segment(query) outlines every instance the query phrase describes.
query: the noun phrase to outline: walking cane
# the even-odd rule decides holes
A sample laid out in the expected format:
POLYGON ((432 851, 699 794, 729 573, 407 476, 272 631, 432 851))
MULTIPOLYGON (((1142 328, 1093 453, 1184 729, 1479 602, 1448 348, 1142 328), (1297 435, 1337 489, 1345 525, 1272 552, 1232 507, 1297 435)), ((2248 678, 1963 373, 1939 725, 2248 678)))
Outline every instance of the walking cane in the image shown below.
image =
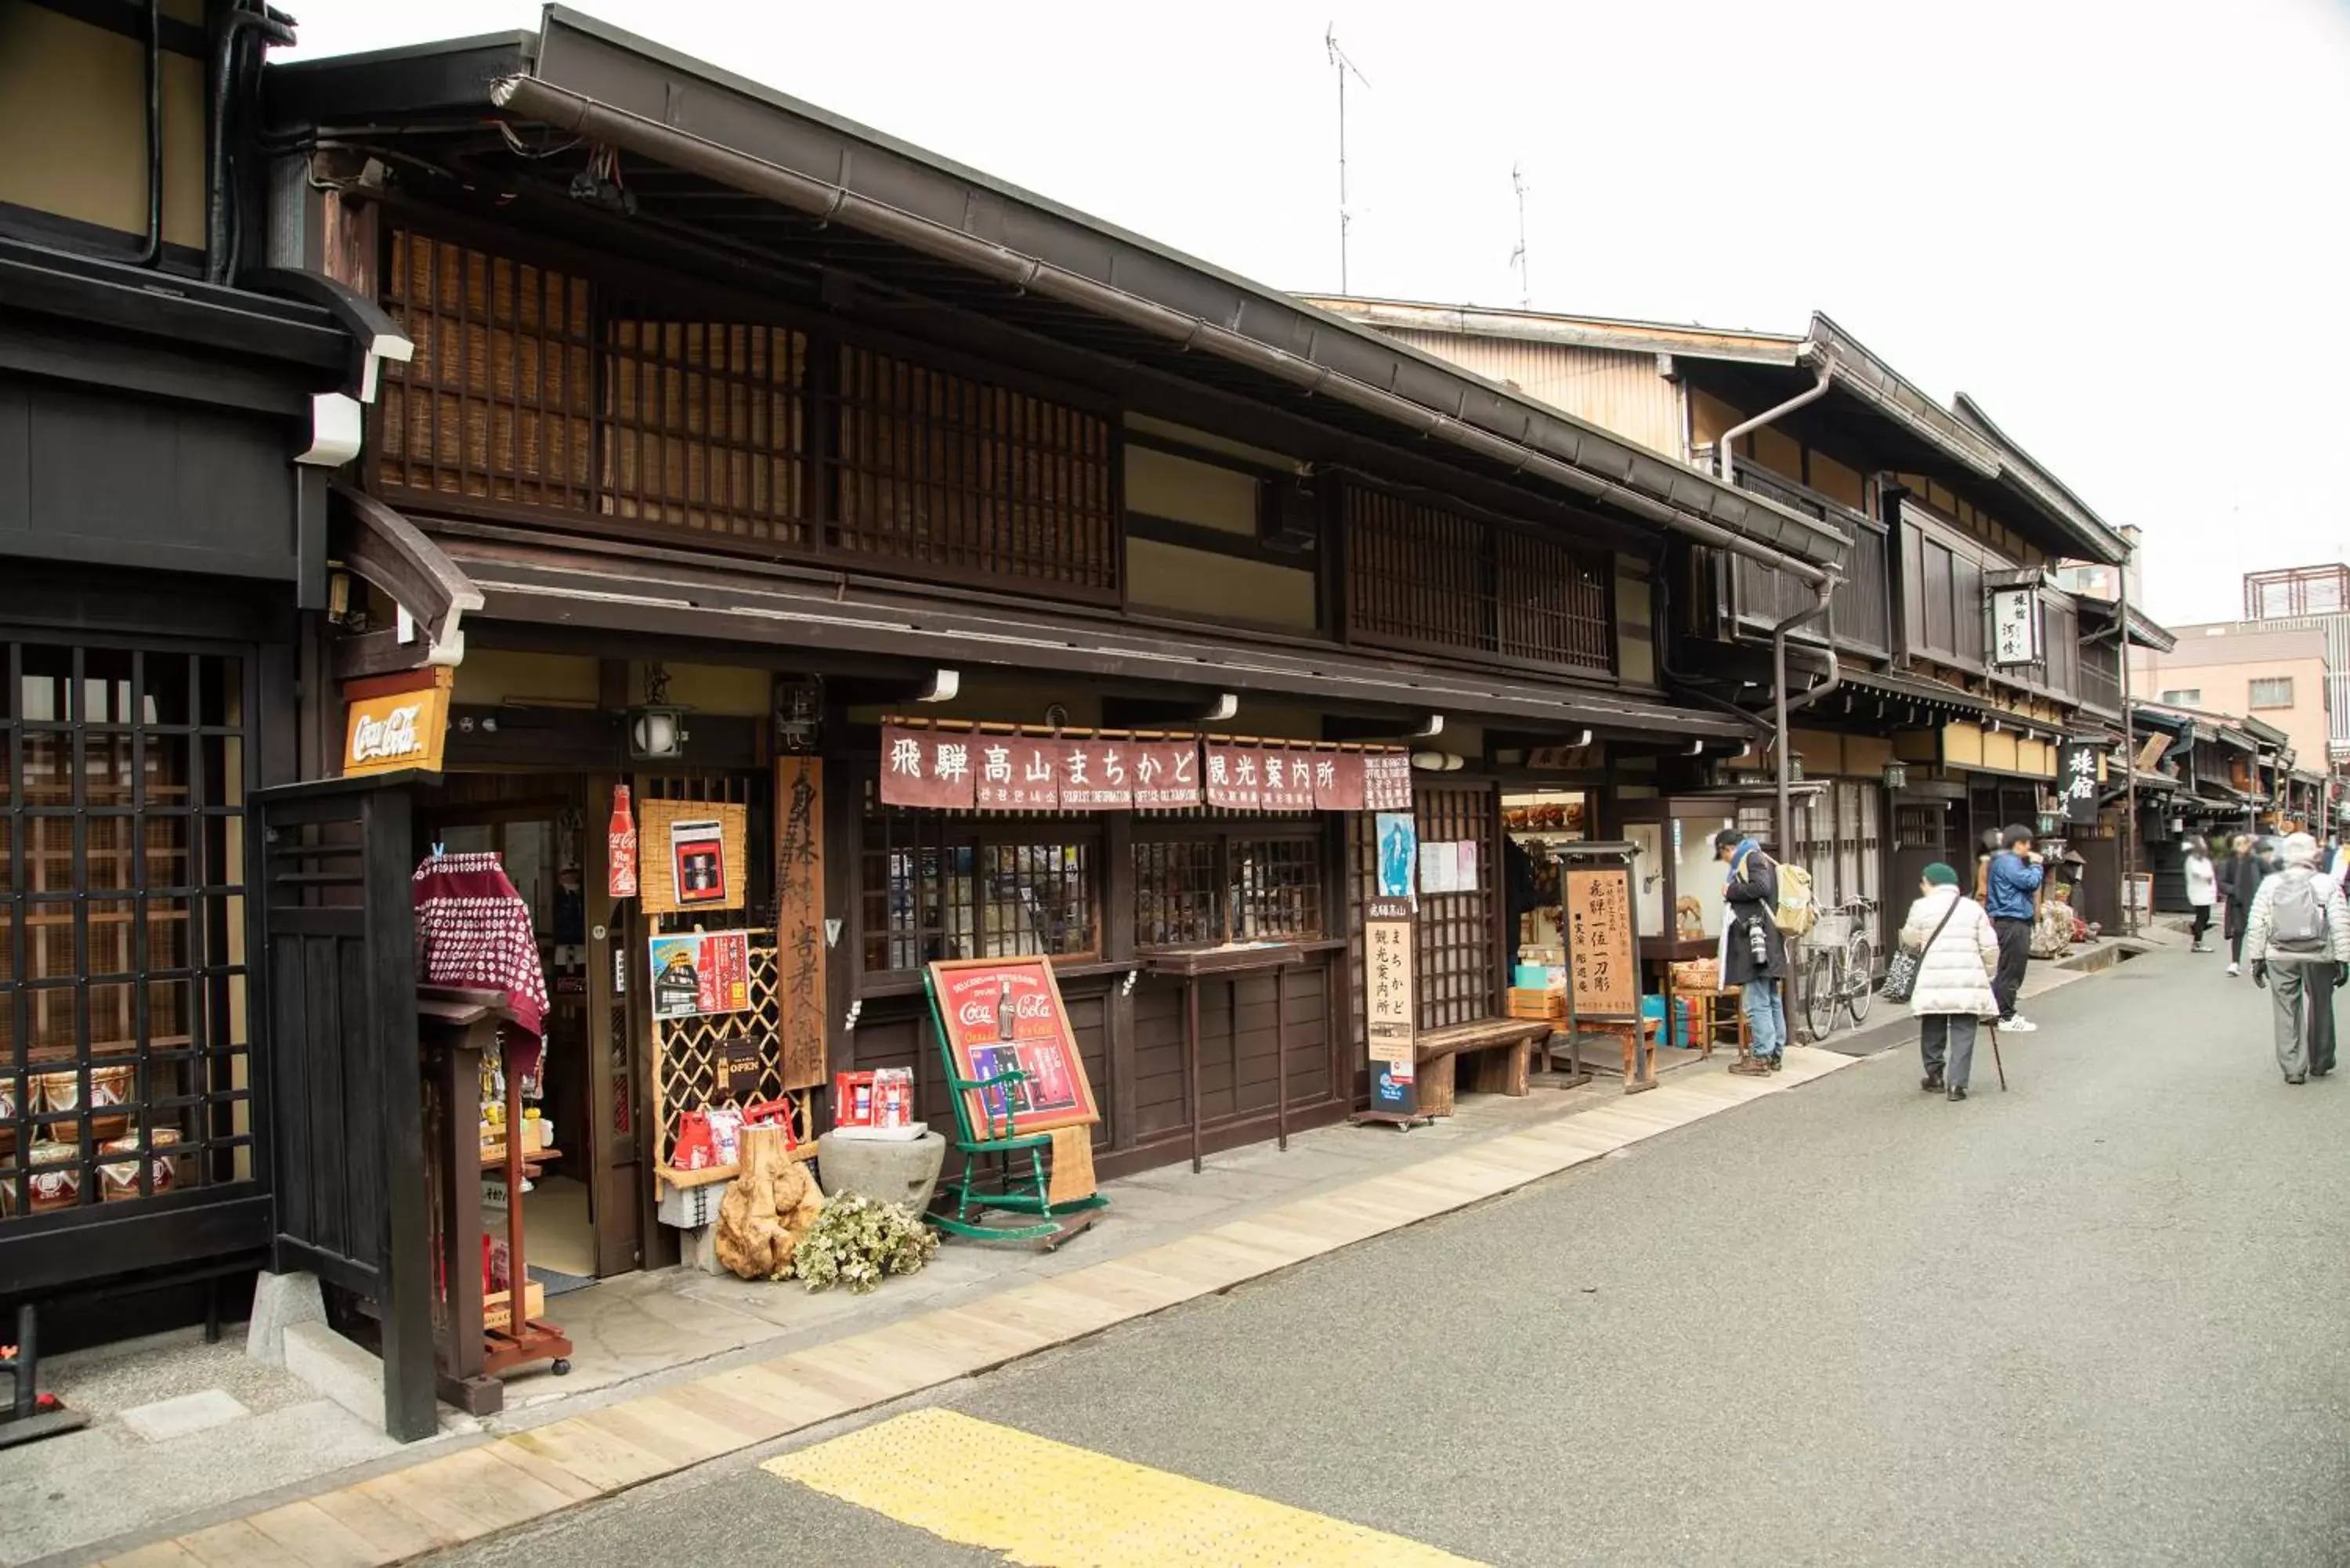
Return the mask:
POLYGON ((2002 1092, 2006 1092, 2008 1088, 1999 1048, 1999 1039, 1997 1024, 1995 1020, 1990 1029, 1991 1043, 2000 1086, 2002 1092))

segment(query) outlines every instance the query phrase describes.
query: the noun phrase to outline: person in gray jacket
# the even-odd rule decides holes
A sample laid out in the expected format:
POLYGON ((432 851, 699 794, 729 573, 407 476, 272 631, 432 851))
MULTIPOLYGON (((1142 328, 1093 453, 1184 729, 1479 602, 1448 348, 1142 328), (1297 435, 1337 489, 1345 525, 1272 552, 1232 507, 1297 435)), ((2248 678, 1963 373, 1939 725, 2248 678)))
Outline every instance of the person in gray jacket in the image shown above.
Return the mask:
POLYGON ((2350 961, 2350 903, 2338 885, 2316 872, 2316 842, 2306 833, 2295 833, 2282 841, 2279 871, 2261 883, 2249 914, 2245 952, 2253 980, 2272 992, 2276 1056, 2287 1085, 2302 1085, 2311 1074, 2322 1076, 2334 1070, 2335 1048, 2332 995, 2350 961))

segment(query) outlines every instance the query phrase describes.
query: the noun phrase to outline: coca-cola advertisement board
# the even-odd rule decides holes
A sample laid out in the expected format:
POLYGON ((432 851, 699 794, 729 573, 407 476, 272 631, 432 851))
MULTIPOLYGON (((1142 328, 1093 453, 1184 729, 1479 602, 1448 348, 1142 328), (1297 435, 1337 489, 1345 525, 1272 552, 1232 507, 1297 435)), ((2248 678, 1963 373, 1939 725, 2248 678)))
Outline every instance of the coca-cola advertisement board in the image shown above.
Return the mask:
POLYGON ((438 773, 442 766, 451 691, 445 682, 446 670, 425 670, 346 683, 343 694, 348 705, 341 772, 347 776, 414 769, 438 773))
POLYGON ((984 1081, 1016 1069, 1021 1079, 967 1092, 970 1126, 982 1136, 1004 1136, 1007 1116, 1014 1136, 1096 1123, 1099 1115, 1048 959, 936 961, 927 967, 934 1012, 961 1078, 984 1081))

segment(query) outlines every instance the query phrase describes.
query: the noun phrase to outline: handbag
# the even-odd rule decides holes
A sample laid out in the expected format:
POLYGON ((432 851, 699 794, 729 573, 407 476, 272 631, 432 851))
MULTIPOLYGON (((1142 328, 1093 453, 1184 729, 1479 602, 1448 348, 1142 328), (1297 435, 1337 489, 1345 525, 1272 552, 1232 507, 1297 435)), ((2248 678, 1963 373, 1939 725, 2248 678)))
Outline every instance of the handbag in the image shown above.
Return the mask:
POLYGON ((1897 1003, 1906 1003, 1910 1000, 1921 968, 1924 954, 1939 937, 1955 912, 1960 898, 1954 898, 1950 907, 1934 929, 1924 947, 1913 953, 1907 946, 1900 947, 1888 961, 1881 992, 1887 1001, 1897 1003))

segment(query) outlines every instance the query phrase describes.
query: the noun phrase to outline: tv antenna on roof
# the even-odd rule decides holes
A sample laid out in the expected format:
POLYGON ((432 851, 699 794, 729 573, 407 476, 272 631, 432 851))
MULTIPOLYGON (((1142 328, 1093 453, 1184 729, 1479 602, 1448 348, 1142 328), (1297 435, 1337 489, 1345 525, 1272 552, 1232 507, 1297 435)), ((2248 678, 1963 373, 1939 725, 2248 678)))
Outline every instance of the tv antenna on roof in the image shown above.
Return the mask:
POLYGON ((1531 292, 1528 278, 1528 261, 1525 225, 1525 199, 1527 189, 1523 180, 1520 164, 1513 162, 1512 182, 1517 202, 1518 230, 1517 244, 1511 257, 1511 265, 1518 271, 1522 309, 1531 309, 1531 292))
POLYGON ((1337 80, 1338 131, 1338 189, 1340 239, 1341 296, 1348 293, 1347 239, 1351 220, 1347 206, 1346 134, 1346 79, 1350 73, 1367 90, 1371 85, 1340 47, 1335 36, 1335 20, 1326 28, 1326 49, 1337 80))

